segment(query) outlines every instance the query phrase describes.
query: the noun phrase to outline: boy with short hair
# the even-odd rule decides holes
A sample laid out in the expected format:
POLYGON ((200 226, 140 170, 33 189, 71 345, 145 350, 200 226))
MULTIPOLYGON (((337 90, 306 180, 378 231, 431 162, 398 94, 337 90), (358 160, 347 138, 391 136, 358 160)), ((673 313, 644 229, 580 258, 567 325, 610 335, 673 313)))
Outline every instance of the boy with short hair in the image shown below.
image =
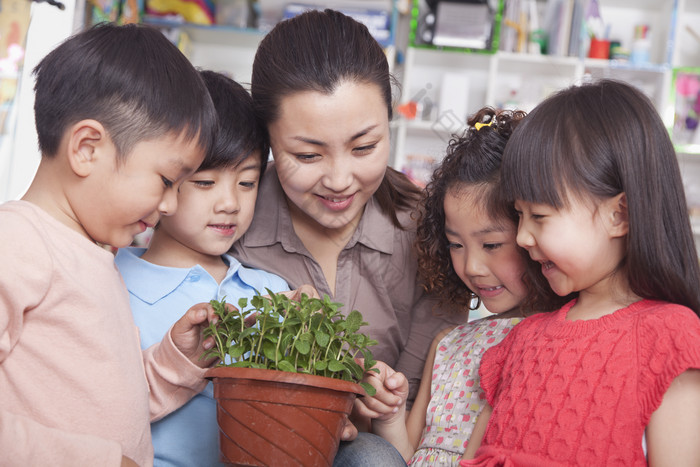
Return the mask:
POLYGON ((35 69, 35 117, 42 159, 32 184, 22 199, 0 205, 0 312, 0 450, 3 459, 18 465, 151 465, 153 458, 149 421, 166 415, 203 389, 206 383, 199 355, 213 343, 202 339, 201 328, 214 313, 209 304, 194 305, 167 333, 163 341, 142 352, 127 293, 111 254, 99 245, 128 246, 136 234, 176 211, 179 184, 196 170, 212 144, 217 115, 203 81, 187 59, 158 30, 136 25, 122 26, 100 25, 71 37, 46 56, 35 69))
MULTIPOLYGON (((128 288, 134 318, 140 329, 142 349, 158 341, 177 318, 177 308, 183 304, 224 299, 236 306, 240 297, 251 298, 257 291, 265 294, 266 289, 276 292, 287 291, 289 286, 282 278, 258 269, 247 268, 227 253, 233 243, 246 232, 253 218, 259 181, 265 168, 269 151, 264 131, 256 122, 251 96, 241 85, 221 74, 202 70, 202 75, 216 108, 219 119, 217 136, 214 145, 195 174, 184 181, 178 193, 178 211, 172 216, 161 219, 147 248, 128 248, 119 250, 115 260, 128 288)), ((216 418, 216 404, 211 383, 184 406, 152 425, 155 465, 182 466, 219 466, 219 436, 216 418)))

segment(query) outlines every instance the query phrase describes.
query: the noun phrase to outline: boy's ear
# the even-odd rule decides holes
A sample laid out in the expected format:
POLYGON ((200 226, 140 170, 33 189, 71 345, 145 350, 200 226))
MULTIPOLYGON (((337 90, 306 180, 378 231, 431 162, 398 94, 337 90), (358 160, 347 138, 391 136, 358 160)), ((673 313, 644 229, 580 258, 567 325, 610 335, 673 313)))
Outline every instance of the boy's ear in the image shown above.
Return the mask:
POLYGON ((610 234, 614 237, 621 237, 627 235, 629 230, 629 221, 627 201, 625 192, 622 192, 606 201, 610 223, 609 224, 610 234))
POLYGON ((80 177, 85 177, 91 173, 98 158, 100 151, 108 141, 106 130, 100 122, 90 119, 86 119, 78 122, 70 127, 68 138, 68 157, 69 163, 74 173, 80 177))

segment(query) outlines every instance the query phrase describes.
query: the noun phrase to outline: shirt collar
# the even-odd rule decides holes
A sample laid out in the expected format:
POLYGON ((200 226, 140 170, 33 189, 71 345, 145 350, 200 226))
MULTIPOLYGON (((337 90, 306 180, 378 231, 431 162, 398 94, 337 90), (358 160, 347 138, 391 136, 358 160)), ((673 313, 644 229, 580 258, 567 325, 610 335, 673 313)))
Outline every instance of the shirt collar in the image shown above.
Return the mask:
POLYGON ((285 250, 293 252, 297 249, 292 247, 287 240, 293 236, 296 240, 296 235, 283 235, 292 229, 291 218, 284 194, 278 179, 274 162, 269 162, 260 184, 253 221, 242 240, 246 247, 257 247, 270 246, 276 243, 281 243, 285 250))
MULTIPOLYGON (((302 242, 293 232, 291 217, 284 193, 279 181, 274 163, 269 163, 260 185, 254 219, 249 229, 242 240, 245 247, 266 247, 279 242, 286 252, 299 253, 308 253, 302 242)), ((382 212, 375 196, 372 196, 367 203, 358 227, 345 248, 352 248, 356 243, 360 243, 372 249, 388 254, 393 253, 395 228, 390 218, 382 212)))
MULTIPOLYGON (((165 267, 151 263, 140 258, 146 250, 146 248, 120 248, 115 259, 129 292, 150 305, 156 302, 171 293, 181 285, 190 274, 210 274, 199 265, 188 268, 165 267), (144 280, 147 276, 148 280, 144 280)), ((224 257, 228 262, 230 267, 224 280, 228 280, 232 275, 237 274, 241 268, 240 262, 226 253, 224 257)), ((242 281, 247 282, 245 277, 241 277, 242 281)))

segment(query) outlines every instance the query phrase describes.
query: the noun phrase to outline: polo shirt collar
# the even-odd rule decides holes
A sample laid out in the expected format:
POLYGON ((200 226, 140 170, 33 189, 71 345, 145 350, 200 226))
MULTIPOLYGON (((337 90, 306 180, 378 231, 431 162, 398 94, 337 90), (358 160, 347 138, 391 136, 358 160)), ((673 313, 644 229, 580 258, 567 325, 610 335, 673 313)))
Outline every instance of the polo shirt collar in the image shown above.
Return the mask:
MULTIPOLYGON (((143 301, 151 305, 176 290, 190 274, 210 275, 207 271, 199 265, 188 268, 177 268, 160 266, 141 259, 146 248, 121 248, 117 253, 117 259, 122 276, 129 292, 143 301), (143 279, 148 276, 148 280, 143 279)), ((225 280, 237 273, 241 267, 240 263, 229 254, 223 255, 230 265, 225 280)))

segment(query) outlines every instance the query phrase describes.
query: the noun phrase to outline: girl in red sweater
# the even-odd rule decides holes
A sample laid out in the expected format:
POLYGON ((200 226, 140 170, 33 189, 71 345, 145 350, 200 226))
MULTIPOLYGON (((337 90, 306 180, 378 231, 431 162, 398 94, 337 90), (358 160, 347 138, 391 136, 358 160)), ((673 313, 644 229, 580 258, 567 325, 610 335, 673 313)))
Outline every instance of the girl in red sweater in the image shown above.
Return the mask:
POLYGON ((481 448, 473 435, 466 452, 461 465, 674 465, 700 465, 700 336, 700 274, 677 159, 667 132, 650 100, 629 85, 607 80, 563 90, 539 104, 514 132, 506 148, 502 166, 503 187, 520 215, 517 241, 539 265, 529 276, 531 281, 545 281, 561 297, 575 292, 578 296, 557 312, 535 315, 523 321, 500 344, 485 353, 479 373, 490 407, 485 408, 477 423, 486 425, 481 448))

